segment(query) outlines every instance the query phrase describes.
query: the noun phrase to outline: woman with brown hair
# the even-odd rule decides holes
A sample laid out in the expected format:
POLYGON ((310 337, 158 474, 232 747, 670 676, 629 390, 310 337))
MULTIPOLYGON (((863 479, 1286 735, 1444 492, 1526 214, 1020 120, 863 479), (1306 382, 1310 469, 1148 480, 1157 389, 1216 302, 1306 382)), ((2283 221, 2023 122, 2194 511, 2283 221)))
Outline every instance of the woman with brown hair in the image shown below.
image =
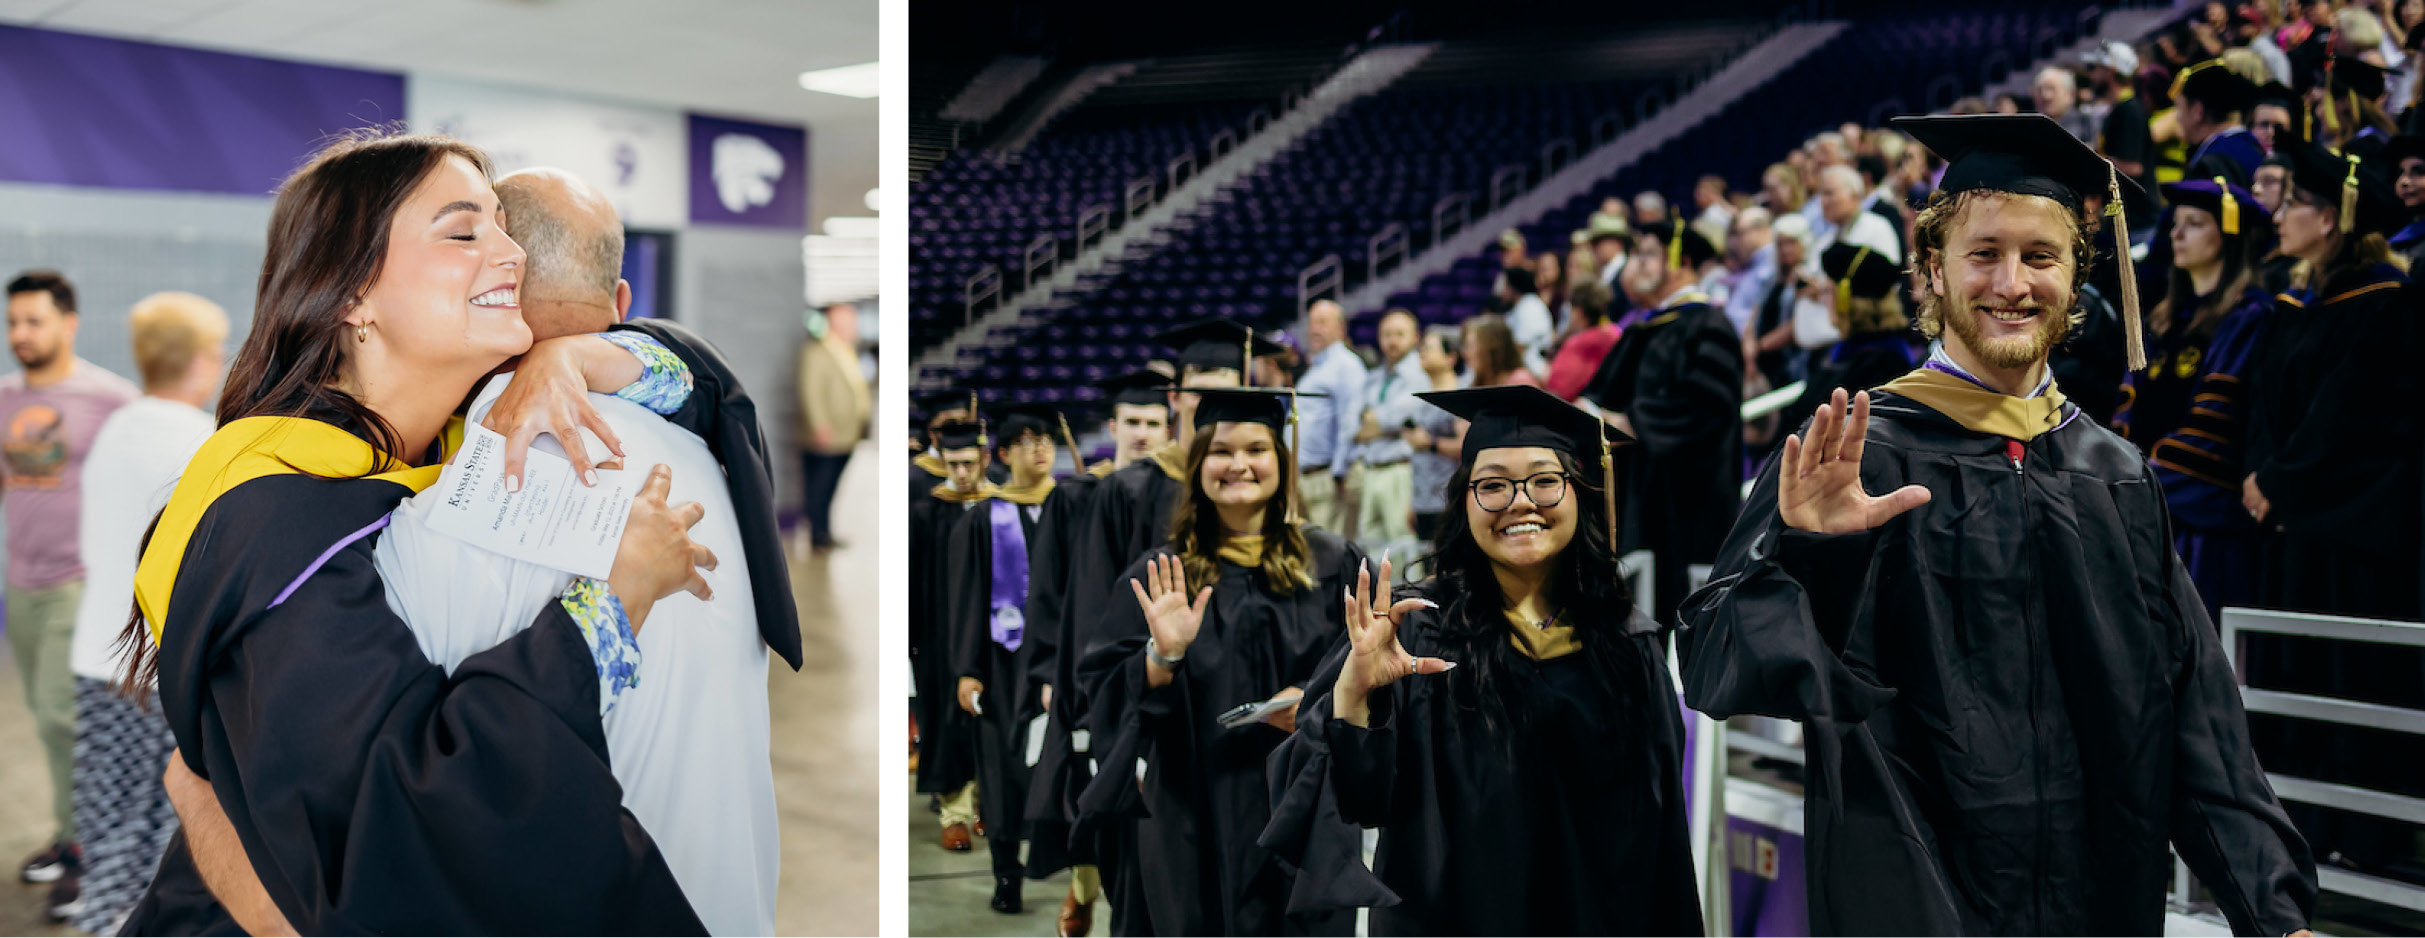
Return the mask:
MULTIPOLYGON (((195 456, 146 540, 127 635, 130 687, 156 683, 179 750, 166 779, 186 824, 126 929, 129 934, 245 929, 254 933, 703 932, 650 836, 624 808, 608 766, 602 716, 638 678, 637 633, 657 599, 705 585, 693 569, 717 562, 686 535, 700 507, 665 505, 669 474, 657 466, 634 500, 608 577, 578 579, 526 629, 448 672, 431 662, 387 600, 371 551, 400 500, 436 482, 452 440, 453 411, 481 379, 533 345, 518 302, 523 252, 506 234, 484 154, 445 136, 360 134, 336 141, 282 184, 273 208, 254 321, 219 400, 219 429, 195 456)), ((689 368, 660 344, 615 333, 550 340, 577 344, 578 376, 527 369, 536 383, 621 393, 666 414, 688 398, 689 368)), ((573 390, 536 401, 560 440, 577 423, 605 427, 573 390)))
POLYGON ((1284 438, 1289 408, 1285 390, 1201 390, 1183 477, 1190 481, 1173 512, 1171 542, 1133 563, 1122 577, 1137 602, 1116 604, 1089 627, 1076 680, 1087 689, 1095 758, 1104 769, 1078 799, 1082 828, 1131 817, 1151 933, 1191 935, 1348 934, 1353 912, 1288 915, 1290 880, 1255 842, 1271 816, 1264 758, 1294 729, 1297 700, 1316 667, 1344 638, 1338 603, 1364 564, 1364 556, 1346 539, 1292 520, 1296 461, 1284 438), (1143 778, 1125 768, 1143 761, 1143 778))
POLYGON ((1524 365, 1522 353, 1505 319, 1495 314, 1481 314, 1468 319, 1465 324, 1463 345, 1466 364, 1472 375, 1471 387, 1506 385, 1542 386, 1540 380, 1524 365))

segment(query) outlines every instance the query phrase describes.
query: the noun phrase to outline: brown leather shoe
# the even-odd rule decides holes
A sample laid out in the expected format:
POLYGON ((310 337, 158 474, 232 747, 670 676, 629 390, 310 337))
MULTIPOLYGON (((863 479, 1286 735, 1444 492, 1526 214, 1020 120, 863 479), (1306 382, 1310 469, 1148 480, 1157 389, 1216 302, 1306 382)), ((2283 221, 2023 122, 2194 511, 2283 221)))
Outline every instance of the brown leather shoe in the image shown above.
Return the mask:
POLYGON ((973 849, 973 841, 967 824, 951 824, 942 829, 940 842, 943 849, 955 852, 967 852, 973 849))
POLYGON ((1057 921, 1057 934, 1063 938, 1083 938, 1091 932, 1093 903, 1078 904, 1074 890, 1065 896, 1057 921))

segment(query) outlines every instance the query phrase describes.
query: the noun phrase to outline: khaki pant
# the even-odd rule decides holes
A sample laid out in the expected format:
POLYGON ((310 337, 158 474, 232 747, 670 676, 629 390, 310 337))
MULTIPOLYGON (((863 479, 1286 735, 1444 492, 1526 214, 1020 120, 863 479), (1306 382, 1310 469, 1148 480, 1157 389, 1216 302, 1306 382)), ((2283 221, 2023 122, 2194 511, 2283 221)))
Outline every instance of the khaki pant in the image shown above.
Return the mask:
POLYGON ((1303 473, 1299 479, 1301 500, 1306 522, 1314 526, 1337 534, 1342 528, 1338 480, 1325 468, 1303 473))
POLYGON ((1357 518, 1357 541, 1371 551, 1414 539, 1411 524, 1412 475, 1410 463, 1402 461, 1391 465, 1362 467, 1363 474, 1357 518))
POLYGON ((52 801, 58 840, 73 842, 76 836, 73 813, 73 752, 76 732, 75 683, 70 658, 75 622, 83 588, 81 580, 46 589, 28 590, 11 587, 5 589, 6 629, 52 782, 52 801))
POLYGON ((946 829, 954 824, 973 825, 978 821, 978 794, 976 782, 972 781, 941 800, 940 825, 946 829))
POLYGON ((1072 865, 1071 870, 1071 894, 1080 905, 1091 905, 1102 895, 1102 888, 1099 870, 1095 865, 1072 865))
POLYGON ((1355 541, 1361 493, 1367 466, 1359 462, 1351 465, 1349 471, 1340 479, 1336 488, 1334 516, 1339 524, 1331 531, 1348 541, 1355 541))

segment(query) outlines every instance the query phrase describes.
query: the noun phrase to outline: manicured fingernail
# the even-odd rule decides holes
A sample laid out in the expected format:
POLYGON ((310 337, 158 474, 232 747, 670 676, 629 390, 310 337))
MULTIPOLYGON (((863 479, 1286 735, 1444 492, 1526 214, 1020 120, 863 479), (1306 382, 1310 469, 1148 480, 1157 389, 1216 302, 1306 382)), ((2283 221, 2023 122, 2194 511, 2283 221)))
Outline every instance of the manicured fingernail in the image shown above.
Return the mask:
POLYGON ((1429 600, 1417 599, 1424 607, 1435 610, 1441 608, 1435 603, 1429 600))
POLYGON ((587 485, 594 487, 598 484, 598 479, 595 470, 585 470, 584 475, 584 479, 587 485))
POLYGON ((506 490, 509 494, 511 493, 518 492, 520 485, 520 480, 518 475, 508 475, 505 480, 506 490))
POLYGON ((1456 662, 1451 661, 1446 663, 1443 669, 1442 674, 1449 670, 1453 670, 1458 666, 1456 662))

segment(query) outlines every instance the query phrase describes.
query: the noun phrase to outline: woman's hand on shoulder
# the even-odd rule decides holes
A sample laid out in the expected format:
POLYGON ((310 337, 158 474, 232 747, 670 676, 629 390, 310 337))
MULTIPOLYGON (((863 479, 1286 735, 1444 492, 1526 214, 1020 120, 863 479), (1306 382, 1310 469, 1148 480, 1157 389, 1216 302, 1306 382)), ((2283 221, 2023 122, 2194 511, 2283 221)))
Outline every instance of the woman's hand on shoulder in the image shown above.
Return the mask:
POLYGON ((480 425, 507 437, 504 468, 509 490, 518 490, 530 446, 541 433, 555 437, 577 474, 587 484, 596 485, 593 468, 620 469, 623 448, 618 436, 589 400, 595 361, 611 361, 610 353, 630 362, 632 356, 605 340, 588 335, 558 337, 534 344, 518 365, 509 384, 485 416, 480 425), (587 427, 612 451, 608 458, 593 460, 578 430, 587 427))

